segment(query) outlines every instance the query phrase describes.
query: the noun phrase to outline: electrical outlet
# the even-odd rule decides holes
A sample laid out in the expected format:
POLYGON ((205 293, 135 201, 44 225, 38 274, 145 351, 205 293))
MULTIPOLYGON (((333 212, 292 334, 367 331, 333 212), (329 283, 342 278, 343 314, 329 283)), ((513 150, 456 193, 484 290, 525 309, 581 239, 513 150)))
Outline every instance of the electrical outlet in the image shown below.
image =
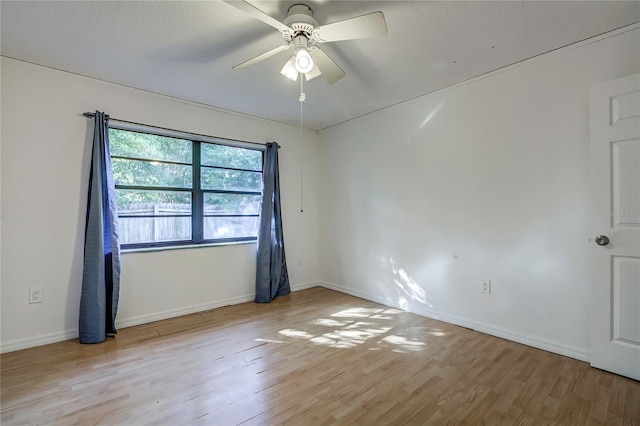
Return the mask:
POLYGON ((42 303, 43 299, 43 289, 41 288, 29 288, 29 304, 31 304, 42 303))
POLYGON ((485 281, 482 281, 481 284, 480 292, 484 294, 491 294, 491 281, 489 280, 485 281))

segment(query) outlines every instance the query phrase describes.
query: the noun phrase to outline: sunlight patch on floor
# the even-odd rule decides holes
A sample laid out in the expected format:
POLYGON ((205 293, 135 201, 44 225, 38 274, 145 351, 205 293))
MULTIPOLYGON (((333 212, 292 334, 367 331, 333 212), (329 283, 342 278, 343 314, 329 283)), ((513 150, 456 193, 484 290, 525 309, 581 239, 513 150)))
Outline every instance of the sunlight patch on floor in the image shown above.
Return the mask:
POLYGON ((332 327, 339 327, 344 326, 349 324, 351 322, 344 322, 338 321, 331 319, 317 319, 313 321, 313 324, 332 327))
POLYGON ((361 308, 351 308, 333 314, 330 316, 335 317, 347 317, 356 318, 360 317, 364 318, 369 317, 373 314, 381 313, 385 310, 381 309, 361 308))
MULTIPOLYGON (((401 310, 393 308, 367 308, 355 307, 336 312, 328 316, 335 318, 318 318, 310 321, 314 329, 321 327, 327 327, 331 331, 323 332, 318 332, 290 329, 283 329, 277 332, 280 337, 299 340, 306 340, 314 344, 336 348, 352 348, 370 342, 376 346, 371 350, 390 349, 396 352, 413 352, 421 350, 426 344, 418 340, 419 335, 414 337, 405 337, 407 330, 397 330, 393 335, 383 336, 391 331, 393 327, 385 325, 386 321, 394 319, 393 316, 406 313, 401 310)), ((254 339, 258 341, 273 343, 286 343, 286 341, 274 339, 254 339)))
POLYGON ((289 337, 295 338, 306 339, 310 339, 314 336, 304 331, 288 329, 284 329, 279 331, 279 334, 289 337))
POLYGON ((258 342, 275 343, 285 343, 285 342, 281 340, 265 339, 261 338, 257 338, 253 340, 258 342))
POLYGON ((402 350, 407 351, 420 351, 422 346, 425 346, 426 344, 415 339, 408 339, 404 337, 395 335, 390 335, 383 338, 382 341, 388 343, 398 346, 396 347, 398 348, 393 350, 402 352, 402 350))

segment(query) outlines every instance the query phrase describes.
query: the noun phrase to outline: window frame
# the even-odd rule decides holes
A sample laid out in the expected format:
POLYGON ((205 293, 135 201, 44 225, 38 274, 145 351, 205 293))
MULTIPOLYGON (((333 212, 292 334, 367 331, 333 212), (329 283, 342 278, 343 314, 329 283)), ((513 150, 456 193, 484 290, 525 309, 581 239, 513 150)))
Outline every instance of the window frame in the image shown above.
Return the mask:
POLYGON ((191 163, 169 160, 157 160, 115 155, 110 155, 110 159, 120 159, 155 162, 165 164, 187 165, 192 167, 192 184, 190 188, 184 187, 174 187, 114 184, 116 189, 147 191, 166 191, 187 192, 191 194, 191 214, 163 215, 122 215, 118 212, 118 219, 123 218, 191 217, 191 239, 137 243, 121 244, 121 249, 126 250, 165 248, 177 248, 184 246, 221 245, 257 241, 257 236, 204 239, 204 218, 209 217, 259 217, 259 211, 255 214, 204 214, 204 194, 209 193, 249 195, 262 195, 262 191, 206 189, 201 189, 201 172, 202 168, 213 169, 233 170, 246 172, 261 173, 260 182, 263 183, 263 170, 253 170, 237 168, 226 166, 214 166, 201 164, 201 150, 202 144, 211 144, 257 151, 261 151, 261 165, 264 165, 264 153, 266 145, 259 143, 221 138, 122 121, 111 119, 108 124, 108 129, 120 130, 190 141, 192 150, 191 163))

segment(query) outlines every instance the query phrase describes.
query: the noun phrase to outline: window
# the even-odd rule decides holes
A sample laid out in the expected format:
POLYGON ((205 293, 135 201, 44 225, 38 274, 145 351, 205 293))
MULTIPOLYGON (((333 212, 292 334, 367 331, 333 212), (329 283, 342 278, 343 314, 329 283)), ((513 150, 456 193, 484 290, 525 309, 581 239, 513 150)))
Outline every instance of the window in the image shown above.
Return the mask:
POLYGON ((120 242, 123 248, 130 248, 256 240, 257 236, 262 183, 262 150, 220 144, 225 140, 214 140, 221 143, 212 143, 201 140, 184 139, 111 127, 109 131, 112 164, 118 209, 120 242))

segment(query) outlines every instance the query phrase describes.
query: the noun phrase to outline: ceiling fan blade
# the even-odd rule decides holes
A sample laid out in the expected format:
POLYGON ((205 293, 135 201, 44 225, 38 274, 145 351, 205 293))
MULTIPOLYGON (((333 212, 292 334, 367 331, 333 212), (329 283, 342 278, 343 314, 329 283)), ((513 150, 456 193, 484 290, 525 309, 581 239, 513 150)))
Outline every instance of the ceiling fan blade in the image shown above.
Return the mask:
POLYGON ((309 53, 318 69, 320 70, 324 79, 331 84, 345 76, 345 72, 323 51, 318 46, 314 46, 309 49, 309 53))
POLYGON ((282 32, 288 33, 288 32, 292 31, 290 27, 282 23, 246 1, 232 0, 223 0, 227 3, 237 8, 259 20, 277 29, 282 32))
POLYGON ((285 45, 281 45, 269 51, 255 57, 237 65, 233 66, 232 69, 240 69, 249 66, 266 59, 276 54, 289 49, 291 47, 290 43, 285 45))
POLYGON ((332 42, 337 41, 381 36, 387 33, 386 21, 382 12, 378 11, 369 14, 347 19, 315 28, 312 35, 320 42, 332 42))

